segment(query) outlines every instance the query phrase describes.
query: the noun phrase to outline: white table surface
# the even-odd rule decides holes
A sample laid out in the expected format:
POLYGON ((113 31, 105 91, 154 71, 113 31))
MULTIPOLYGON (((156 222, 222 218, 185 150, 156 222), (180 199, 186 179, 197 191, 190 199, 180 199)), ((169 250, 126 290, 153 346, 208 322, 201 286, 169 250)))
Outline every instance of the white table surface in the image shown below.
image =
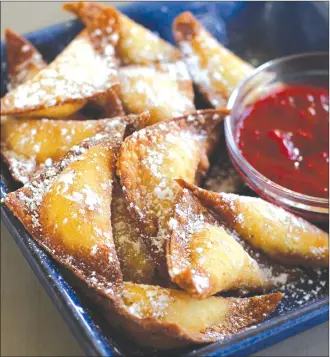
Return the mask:
MULTIPOLYGON (((36 278, 10 235, 1 222, 1 356, 82 356, 83 352, 77 343, 71 332, 36 278)), ((4 28, 9 27, 20 34, 68 19, 69 15, 62 11, 58 2, 1 2, 1 33, 2 37, 4 28)), ((260 352, 254 356, 329 356, 328 347, 328 341, 329 333, 328 324, 325 323, 260 352)))

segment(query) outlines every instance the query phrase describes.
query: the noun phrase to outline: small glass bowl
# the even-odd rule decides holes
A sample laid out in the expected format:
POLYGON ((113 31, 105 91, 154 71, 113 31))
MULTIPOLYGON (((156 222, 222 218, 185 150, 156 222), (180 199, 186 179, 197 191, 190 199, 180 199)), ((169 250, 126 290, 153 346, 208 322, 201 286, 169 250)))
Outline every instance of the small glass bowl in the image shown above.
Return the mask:
POLYGON ((286 85, 311 85, 329 88, 329 54, 326 52, 315 52, 290 56, 270 61, 260 66, 246 79, 235 89, 230 98, 228 104, 231 114, 225 119, 225 134, 228 151, 234 166, 247 184, 262 197, 290 211, 311 221, 318 222, 327 222, 329 219, 329 198, 323 198, 306 195, 293 191, 275 183, 264 176, 259 172, 244 158, 239 149, 235 138, 237 125, 242 117, 241 114, 247 106, 252 104, 262 96, 286 85))

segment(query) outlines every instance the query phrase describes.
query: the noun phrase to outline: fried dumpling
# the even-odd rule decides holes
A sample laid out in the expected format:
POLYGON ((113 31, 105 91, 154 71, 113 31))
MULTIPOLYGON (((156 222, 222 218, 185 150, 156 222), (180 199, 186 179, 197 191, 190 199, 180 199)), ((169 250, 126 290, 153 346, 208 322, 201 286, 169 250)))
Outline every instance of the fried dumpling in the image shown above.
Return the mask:
POLYGON ((274 259, 285 264, 296 265, 326 267, 328 266, 329 253, 328 254, 329 238, 328 234, 303 219, 292 214, 286 211, 282 208, 274 205, 260 198, 241 196, 235 194, 217 193, 212 192, 201 189, 183 180, 178 180, 181 186, 190 190, 204 205, 218 214, 229 228, 237 232, 240 238, 248 242, 254 247, 261 250, 274 259))
POLYGON ((170 238, 167 245, 167 262, 169 274, 172 280, 195 297, 204 298, 219 292, 232 290, 261 291, 269 285, 264 275, 255 260, 251 258, 241 245, 233 238, 207 209, 203 207, 190 191, 184 189, 180 194, 174 210, 174 214, 169 223, 170 231, 170 238))
POLYGON ((18 119, 7 117, 1 119, 1 154, 8 165, 12 175, 19 182, 26 183, 36 170, 43 166, 50 166, 56 161, 62 158, 69 150, 73 146, 78 144, 83 140, 96 134, 103 131, 121 133, 126 123, 126 117, 119 117, 110 119, 94 120, 61 120, 39 119, 18 119))
POLYGON ((16 88, 19 85, 31 79, 42 69, 47 65, 38 51, 30 42, 20 36, 9 29, 5 30, 6 49, 8 73, 9 75, 10 89, 16 88))
POLYGON ((217 135, 217 128, 223 117, 220 110, 204 110, 165 122, 159 123, 136 132, 125 140, 121 148, 117 166, 117 170, 124 193, 129 204, 129 209, 141 223, 145 232, 153 236, 147 240, 148 247, 156 257, 157 263, 161 264, 159 259, 165 258, 164 251, 164 245, 168 232, 168 221, 172 214, 175 202, 181 189, 173 179, 180 177, 190 182, 195 182, 208 167, 207 155, 210 148, 210 144, 217 135))
POLYGON ((138 283, 143 283, 147 284, 153 282, 155 267, 142 238, 143 233, 128 210, 126 201, 121 188, 118 182, 114 179, 113 186, 113 193, 111 209, 112 217, 113 237, 116 248, 117 255, 119 260, 124 281, 128 281, 138 283))
POLYGON ((83 31, 45 68, 30 80, 22 84, 5 95, 1 100, 1 115, 22 115, 34 117, 44 117, 53 118, 66 117, 82 108, 89 100, 105 94, 109 90, 119 86, 118 82, 114 48, 118 40, 118 23, 114 21, 112 10, 104 9, 100 15, 96 17, 91 16, 87 25, 87 29, 83 31))
POLYGON ((127 65, 132 64, 149 65, 157 63, 171 63, 175 62, 181 58, 181 54, 179 50, 169 43, 160 38, 160 37, 151 31, 135 22, 121 13, 119 14, 120 30, 120 36, 117 48, 118 53, 123 64, 127 65))
MULTIPOLYGON (((118 15, 115 9, 109 8, 105 8, 99 4, 83 2, 79 2, 75 3, 68 3, 63 5, 64 9, 74 13, 86 26, 91 34, 92 42, 97 51, 101 53, 112 62, 117 64, 118 61, 115 55, 115 47, 118 41, 119 31, 119 22, 118 15), (111 44, 111 46, 106 45, 108 40, 111 44)), ((103 94, 91 99, 92 104, 102 109, 104 117, 111 117, 125 114, 121 101, 118 95, 119 89, 119 84, 117 83, 109 90, 103 94)))
POLYGON ((111 207, 112 189, 116 156, 122 140, 124 132, 119 137, 117 132, 112 135, 107 133, 100 133, 93 137, 85 140, 78 146, 74 146, 62 160, 36 177, 22 188, 5 196, 5 203, 20 220, 31 235, 52 257, 65 266, 90 286, 104 293, 112 294, 114 285, 122 281, 122 276, 112 237, 111 216, 111 207))
POLYGON ((161 123, 156 124, 136 132, 125 140, 121 148, 117 166, 117 170, 124 193, 131 205, 132 210, 142 222, 148 223, 150 232, 155 232, 157 218, 165 214, 170 206, 172 208, 175 191, 181 191, 180 187, 174 182, 174 178, 185 177, 191 182, 195 181, 198 170, 206 171, 208 167, 207 158, 210 144, 217 135, 216 128, 223 119, 222 110, 201 110, 185 116, 161 123), (170 187, 175 188, 173 192, 170 187))
POLYGON ((237 298, 209 297, 203 300, 199 300, 192 297, 186 292, 157 286, 123 283, 120 292, 120 299, 114 304, 109 300, 103 299, 102 304, 104 315, 110 322, 127 331, 134 340, 139 344, 165 349, 169 349, 194 343, 206 343, 223 340, 251 325, 257 324, 263 320, 276 309, 283 295, 278 293, 248 298, 237 298))
MULTIPOLYGON (((168 63, 175 62, 181 58, 181 55, 180 51, 170 44, 162 39, 154 33, 146 28, 138 24, 120 12, 112 9, 115 13, 113 17, 118 16, 119 20, 119 40, 116 49, 120 59, 124 65, 137 64, 146 66, 158 63, 168 63)), ((90 13, 97 13, 104 7, 99 4, 88 2, 77 2, 64 4, 64 9, 72 12, 81 17, 81 12, 90 13)))
POLYGON ((127 113, 131 113, 138 114, 147 109, 150 113, 150 122, 145 124, 149 125, 176 117, 195 110, 194 101, 194 94, 191 80, 183 62, 177 62, 172 64, 154 66, 152 67, 145 67, 136 65, 123 67, 119 69, 119 80, 121 85, 120 92, 120 97, 127 113))
POLYGON ((224 106, 227 102, 231 93, 244 78, 253 71, 253 67, 241 59, 224 47, 209 33, 200 25, 195 17, 189 12, 184 12, 175 19, 173 25, 173 31, 175 39, 178 44, 194 82, 209 103, 215 107, 224 106))

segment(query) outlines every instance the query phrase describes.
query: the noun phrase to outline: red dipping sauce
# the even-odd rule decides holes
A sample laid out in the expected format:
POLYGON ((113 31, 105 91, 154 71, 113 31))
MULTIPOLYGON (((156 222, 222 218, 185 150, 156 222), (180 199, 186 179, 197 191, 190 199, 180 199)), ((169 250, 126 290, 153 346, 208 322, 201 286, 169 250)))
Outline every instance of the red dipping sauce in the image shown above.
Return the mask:
POLYGON ((329 90, 316 87, 302 87, 290 86, 268 95, 245 109, 237 128, 236 137, 240 151, 247 161, 260 173, 272 181, 288 189, 307 195, 328 199, 329 170, 329 90))

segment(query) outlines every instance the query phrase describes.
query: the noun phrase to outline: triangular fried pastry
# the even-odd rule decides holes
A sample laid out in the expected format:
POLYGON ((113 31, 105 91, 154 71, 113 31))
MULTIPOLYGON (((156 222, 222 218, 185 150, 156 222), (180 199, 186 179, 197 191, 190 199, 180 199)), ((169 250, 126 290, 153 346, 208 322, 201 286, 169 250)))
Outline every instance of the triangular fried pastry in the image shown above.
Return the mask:
POLYGON ((288 265, 296 265, 326 267, 328 266, 329 253, 328 254, 329 238, 328 234, 301 218, 296 216, 280 207, 274 205, 260 198, 241 196, 235 194, 217 193, 212 192, 201 189, 184 180, 177 180, 182 187, 189 189, 202 203, 206 207, 212 210, 218 214, 229 228, 237 232, 238 236, 249 243, 254 247, 261 250, 274 259, 288 265))
MULTIPOLYGON (((18 181, 25 183, 29 181, 30 177, 34 174, 36 170, 44 166, 51 166, 54 162, 59 160, 69 151, 71 147, 78 144, 83 140, 96 134, 103 131, 110 132, 122 132, 126 125, 126 117, 119 117, 110 119, 94 120, 61 120, 39 119, 18 119, 7 117, 1 118, 1 154, 8 165, 12 175, 18 181)), ((132 115, 133 119, 138 117, 132 115)))
MULTIPOLYGON (((86 26, 89 31, 94 48, 106 58, 110 55, 109 59, 116 64, 117 59, 114 55, 114 47, 117 43, 119 34, 119 22, 117 12, 111 8, 105 8, 97 4, 81 2, 79 3, 72 3, 64 4, 62 8, 75 13, 86 26), (107 45, 108 40, 111 44, 111 46, 107 45)), ((103 109, 103 116, 110 117, 117 116, 125 114, 123 107, 118 95, 119 89, 119 85, 115 84, 112 89, 108 90, 105 94, 98 96, 94 99, 92 97, 92 102, 103 109)))
POLYGON ((121 13, 119 13, 120 31, 120 36, 118 44, 116 48, 123 64, 127 65, 132 64, 149 65, 157 63, 172 63, 180 60, 182 56, 179 50, 169 43, 160 38, 160 37, 151 31, 127 17, 121 13))
POLYGON ((194 94, 191 80, 183 62, 175 62, 177 63, 148 67, 138 66, 136 65, 123 67, 119 69, 120 93, 120 97, 127 113, 131 113, 138 114, 147 109, 150 113, 150 121, 145 125, 150 125, 162 121, 177 117, 189 112, 195 111, 194 100, 194 94))
MULTIPOLYGON (((37 50, 31 43, 8 29, 6 29, 6 40, 7 62, 9 77, 9 81, 8 88, 11 90, 31 79, 39 73, 41 69, 45 68, 47 64, 42 58, 41 54, 37 50)), ((122 115, 123 111, 121 103, 117 94, 115 94, 116 98, 111 101, 111 109, 108 105, 107 115, 106 117, 112 117, 117 115, 122 115), (116 101, 120 102, 119 107, 116 101)), ((73 120, 84 120, 85 118, 79 111, 62 119, 73 120)), ((109 90, 105 95, 111 98, 114 97, 113 91, 109 90)), ((99 98, 95 99, 99 101, 99 98)))
POLYGON ((114 303, 108 299, 103 298, 100 302, 105 316, 109 322, 126 331, 139 344, 165 349, 169 349, 194 343, 206 343, 224 340, 249 326, 254 325, 262 321, 276 309, 283 296, 281 293, 276 293, 248 298, 237 298, 209 297, 203 300, 193 298, 186 292, 157 286, 123 283, 118 301, 114 303))
POLYGON ((117 255, 119 260, 124 281, 147 284, 152 283, 155 269, 151 257, 150 257, 142 238, 143 233, 128 210, 126 201, 119 183, 114 179, 113 186, 113 193, 111 209, 112 215, 113 238, 116 248, 117 255))
POLYGON ((264 275, 256 262, 243 248, 224 228, 208 210, 202 206, 196 197, 189 191, 185 189, 180 193, 174 209, 174 216, 169 220, 170 238, 167 244, 167 261, 168 269, 171 280, 194 296, 201 299, 219 292, 232 290, 261 291, 268 286, 264 275))
MULTIPOLYGON (((119 41, 116 47, 119 56, 123 64, 128 65, 132 64, 149 65, 157 63, 168 63, 175 62, 181 58, 181 53, 173 46, 169 43, 165 41, 151 31, 135 22, 118 11, 116 12, 119 19, 119 28, 120 32, 119 41)), ((63 6, 64 9, 74 13, 80 17, 84 13, 98 13, 103 7, 102 5, 90 2, 75 2, 73 3, 68 3, 63 6)))
POLYGON ((20 36, 9 29, 5 29, 5 33, 6 47, 7 63, 10 85, 10 89, 16 88, 19 85, 34 77, 37 73, 47 65, 38 50, 28 41, 20 36))
POLYGON ((129 209, 141 223, 145 232, 154 235, 146 243, 156 257, 157 263, 161 265, 160 259, 165 259, 164 246, 168 232, 168 221, 172 214, 173 208, 181 188, 174 180, 179 177, 193 183, 208 169, 208 162, 207 155, 218 132, 217 128, 223 117, 221 110, 203 110, 182 117, 159 123, 138 131, 126 138, 121 148, 117 164, 117 170, 124 193, 129 204, 129 209))
POLYGON ((118 134, 100 133, 84 141, 78 146, 74 146, 66 156, 52 167, 43 172, 22 188, 5 196, 5 203, 23 224, 32 237, 55 259, 69 269, 90 286, 104 293, 112 294, 114 285, 122 281, 122 276, 112 237, 111 216, 111 209, 112 187, 116 157, 125 131, 118 134))
POLYGON ((224 47, 204 29, 190 12, 184 12, 175 19, 173 25, 173 29, 174 37, 180 48, 193 80, 205 98, 212 106, 217 107, 225 105, 231 93, 244 78, 253 71, 253 67, 241 59, 224 47))
POLYGON ((109 90, 118 87, 118 82, 114 47, 118 40, 118 22, 116 22, 111 10, 105 8, 98 17, 92 17, 85 30, 80 33, 50 64, 31 79, 5 95, 1 100, 1 115, 22 115, 36 117, 58 118, 68 116, 82 108, 88 101, 104 94, 109 90))

